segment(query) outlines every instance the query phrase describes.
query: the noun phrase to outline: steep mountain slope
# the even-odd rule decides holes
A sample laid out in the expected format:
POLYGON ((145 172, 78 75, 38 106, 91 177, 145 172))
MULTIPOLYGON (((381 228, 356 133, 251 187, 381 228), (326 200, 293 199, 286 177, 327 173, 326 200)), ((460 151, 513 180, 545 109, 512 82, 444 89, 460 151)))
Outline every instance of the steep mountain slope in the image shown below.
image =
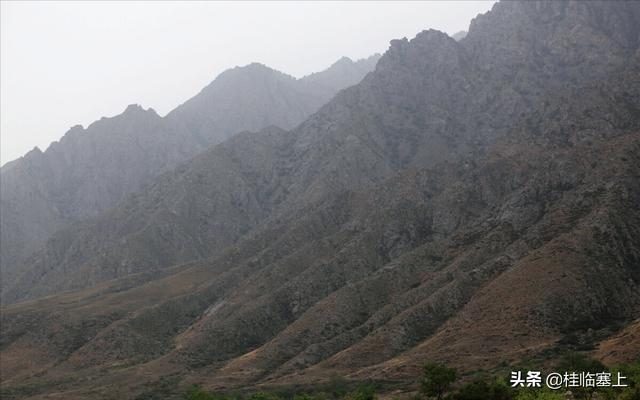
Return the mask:
POLYGON ((207 146, 224 140, 233 134, 243 131, 256 131, 272 125, 285 129, 292 129, 317 110, 340 90, 358 83, 369 72, 373 70, 380 55, 374 55, 366 59, 354 61, 344 57, 325 70, 297 79, 257 63, 226 71, 197 95, 178 107, 167 115, 167 120, 196 134, 207 146))
MULTIPOLYGON (((395 41, 374 72, 359 85, 343 91, 329 104, 293 131, 265 135, 261 133, 244 135, 218 147, 161 179, 96 223, 82 224, 56 234, 37 257, 5 299, 14 300, 23 294, 36 295, 76 287, 85 287, 98 281, 148 269, 155 269, 205 256, 211 256, 231 243, 264 219, 303 205, 329 193, 346 188, 364 188, 385 178, 410 165, 432 165, 469 148, 468 135, 462 123, 475 124, 471 121, 447 123, 452 113, 471 107, 468 100, 460 100, 451 94, 453 89, 464 93, 467 80, 462 62, 463 49, 442 32, 428 31, 416 38, 414 47, 403 41, 395 41), (150 241, 161 239, 166 250, 202 244, 200 253, 191 251, 184 257, 158 254, 150 241), (192 216, 201 219, 196 224, 203 227, 194 232, 192 216), (270 151, 264 151, 264 141, 257 136, 265 136, 270 151), (424 64, 426 53, 434 61, 424 64), (195 234, 185 234, 185 226, 195 234), (133 265, 136 271, 121 267, 133 265), (426 112, 415 113, 422 107, 426 112), (139 224, 131 223, 133 216, 139 224)), ((487 137, 495 132, 487 130, 487 137)))
POLYGON ((636 360, 640 359, 640 320, 636 320, 622 330, 606 340, 600 343, 595 353, 598 358, 609 364, 618 363, 630 363, 636 360))
POLYGON ((90 125, 86 130, 79 126, 70 129, 59 142, 55 142, 43 153, 36 149, 1 172, 1 231, 3 284, 11 280, 13 271, 20 261, 40 244, 44 243, 52 233, 71 222, 92 216, 117 203, 123 196, 140 187, 141 183, 153 177, 159 172, 181 162, 199 149, 189 132, 167 130, 162 118, 152 110, 144 110, 139 106, 131 105, 122 114, 112 118, 104 118, 90 125))
POLYGON ((477 152, 512 130, 515 121, 524 120, 554 94, 573 89, 576 94, 589 82, 604 79, 625 64, 637 47, 636 10, 631 4, 619 3, 606 7, 609 18, 616 18, 617 33, 610 34, 601 29, 600 7, 591 5, 533 3, 515 6, 499 5, 490 17, 480 17, 471 24, 469 37, 457 42, 441 32, 425 31, 411 41, 395 40, 374 71, 358 85, 342 92, 332 101, 293 131, 265 135, 266 141, 251 134, 225 144, 166 176, 95 223, 83 224, 61 232, 49 241, 45 249, 28 263, 25 274, 4 298, 10 300, 49 293, 64 289, 85 287, 98 281, 214 255, 267 218, 273 218, 333 192, 366 188, 407 168, 429 167, 446 160, 453 161, 472 150, 477 152), (597 51, 600 56, 585 64, 566 61, 577 49, 584 52, 597 51), (574 44, 575 31, 585 32, 584 40, 574 44), (557 13, 561 19, 546 20, 557 13))
POLYGON ((367 58, 359 60, 355 62, 348 57, 344 57, 337 61, 326 70, 310 74, 300 79, 300 82, 313 92, 319 94, 324 93, 325 96, 331 93, 336 93, 341 89, 351 86, 361 81, 363 76, 374 70, 376 64, 380 58, 380 54, 375 54, 367 58))
POLYGON ((127 195, 138 190, 152 178, 174 167, 213 144, 219 143, 233 134, 245 130, 257 130, 273 125, 289 129, 301 122, 343 88, 356 83, 374 67, 378 56, 374 56, 354 63, 342 61, 319 73, 313 82, 306 78, 298 80, 259 64, 253 64, 224 72, 200 93, 162 119, 151 109, 145 111, 139 106, 131 105, 120 115, 95 122, 85 129, 79 126, 74 127, 58 142, 53 143, 45 153, 35 149, 24 157, 9 164, 1 170, 2 255, 0 261, 5 281, 12 281, 19 263, 48 239, 52 233, 76 221, 94 216, 114 206, 127 195))
POLYGON ((425 359, 439 358, 465 369, 492 368, 502 361, 519 362, 557 345, 564 336, 587 329, 606 329, 612 319, 623 321, 638 315, 640 278, 636 267, 640 251, 636 205, 640 195, 637 177, 640 158, 640 135, 636 133, 552 152, 543 146, 505 144, 483 160, 444 165, 431 171, 409 172, 365 193, 348 193, 324 200, 259 234, 219 258, 165 272, 168 276, 140 286, 136 276, 86 291, 20 304, 3 311, 3 374, 9 386, 31 384, 40 390, 65 392, 66 397, 121 393, 123 398, 144 390, 149 377, 173 376, 218 387, 319 381, 337 373, 358 377, 413 381, 425 359), (118 391, 124 385, 134 389, 131 393, 118 391))
POLYGON ((17 304, 3 309, 0 345, 7 388, 34 398, 56 392, 65 398, 108 397, 132 398, 171 378, 183 385, 198 382, 217 389, 323 381, 337 372, 354 379, 371 378, 413 383, 425 359, 441 359, 467 371, 551 356, 571 344, 569 339, 601 341, 599 357, 640 348, 634 334, 640 312, 640 79, 640 6, 633 2, 502 2, 472 23, 467 37, 458 42, 437 31, 425 31, 411 41, 397 40, 361 84, 344 91, 295 129, 237 135, 163 177, 110 212, 57 235, 33 261, 14 294, 36 296, 72 287, 95 287, 17 304))

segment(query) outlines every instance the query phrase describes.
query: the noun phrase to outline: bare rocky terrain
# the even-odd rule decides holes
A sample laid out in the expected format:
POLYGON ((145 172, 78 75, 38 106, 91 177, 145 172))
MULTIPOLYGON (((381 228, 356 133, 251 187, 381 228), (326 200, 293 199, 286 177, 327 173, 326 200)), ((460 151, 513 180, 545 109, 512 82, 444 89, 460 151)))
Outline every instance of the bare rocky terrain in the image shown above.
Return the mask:
POLYGON ((238 132, 249 130, 255 131, 271 126, 291 129, 317 110, 340 90, 359 82, 375 65, 379 55, 355 62, 344 57, 326 70, 298 79, 257 63, 225 71, 198 94, 162 118, 152 109, 144 109, 138 105, 130 105, 122 114, 97 121, 86 128, 75 126, 68 131, 59 142, 55 142, 44 152, 37 148, 21 158, 3 166, 1 172, 2 256, 3 288, 19 274, 25 259, 45 243, 53 233, 76 222, 96 216, 116 205, 128 195, 137 191, 156 177, 238 132))
MULTIPOLYGON (((639 351, 640 295, 640 5, 636 2, 501 2, 473 20, 465 37, 458 40, 429 29, 410 39, 395 40, 362 82, 343 91, 298 125, 237 134, 167 172, 105 212, 58 231, 20 267, 24 271, 4 293, 11 304, 2 308, 1 371, 8 393, 17 398, 42 398, 53 393, 68 398, 142 398, 152 386, 171 378, 179 388, 196 382, 212 389, 257 388, 325 382, 337 373, 351 380, 373 379, 412 387, 426 359, 445 362, 465 372, 490 371, 527 362, 547 363, 566 348, 587 349, 606 364, 632 360, 639 351)), ((197 120, 202 128, 216 122, 197 120)))

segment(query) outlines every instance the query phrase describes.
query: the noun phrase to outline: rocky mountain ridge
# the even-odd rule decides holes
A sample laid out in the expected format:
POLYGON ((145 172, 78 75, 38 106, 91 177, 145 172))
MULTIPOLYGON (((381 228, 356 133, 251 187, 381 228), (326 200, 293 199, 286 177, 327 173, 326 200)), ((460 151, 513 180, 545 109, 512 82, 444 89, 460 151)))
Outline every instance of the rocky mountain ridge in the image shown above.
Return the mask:
POLYGON ((253 64, 224 72, 200 93, 163 118, 151 109, 145 110, 138 105, 131 105, 120 115, 99 120, 84 129, 80 126, 72 127, 59 142, 55 142, 44 152, 37 149, 2 168, 2 258, 1 263, 5 282, 12 281, 22 261, 45 242, 54 232, 75 222, 95 216, 107 210, 163 172, 168 171, 202 151, 240 131, 261 129, 273 125, 289 129, 301 122, 343 88, 356 83, 374 67, 379 56, 375 55, 367 59, 339 63, 320 73, 299 80, 259 64, 253 64))
POLYGON ((578 6, 556 29, 545 29, 556 36, 529 34, 544 19, 536 14, 560 14, 573 7, 572 3, 564 6, 498 5, 491 15, 499 20, 509 16, 506 24, 484 23, 486 16, 480 16, 471 24, 469 36, 459 42, 438 31, 424 31, 412 40, 394 40, 374 71, 358 85, 341 92, 336 98, 292 131, 249 134, 223 144, 170 174, 103 218, 104 223, 94 224, 92 235, 82 228, 60 232, 35 259, 13 293, 29 289, 39 295, 61 289, 78 288, 131 273, 157 269, 214 255, 266 220, 347 188, 354 190, 364 189, 408 168, 427 168, 445 161, 452 161, 471 152, 479 152, 513 130, 515 121, 524 121, 558 93, 579 92, 590 82, 604 80, 635 57, 634 41, 618 39, 631 37, 633 15, 613 5, 610 12, 623 18, 617 25, 624 35, 608 35, 598 29, 600 20, 579 19, 579 28, 592 34, 601 51, 609 51, 613 56, 594 59, 588 67, 559 61, 553 54, 569 55, 577 46, 560 38, 574 36, 574 14, 590 16, 589 7, 578 6), (513 35, 504 35, 505 26, 522 34, 518 43, 513 43, 513 35), (488 57, 477 49, 484 47, 488 53, 499 46, 501 57, 488 57), (60 268, 78 271, 70 278, 67 274, 51 277, 60 268), (570 82, 563 79, 563 72, 548 74, 550 70, 570 71, 574 79, 570 82), (519 24, 513 25, 514 12, 518 12, 519 24), (526 61, 513 64, 523 53, 526 61), (41 276, 43 270, 49 271, 46 279, 41 276))
POLYGON ((107 213, 57 234, 33 260, 12 293, 34 298, 3 309, 0 345, 4 363, 2 372, 11 387, 41 387, 36 396, 57 393, 69 397, 144 396, 149 385, 172 377, 184 388, 196 382, 212 389, 256 388, 325 382, 337 373, 352 380, 375 379, 413 386, 426 359, 442 361, 469 372, 535 361, 546 367, 561 350, 590 346, 602 360, 628 361, 640 344, 629 340, 640 316, 640 212, 640 50, 640 8, 636 2, 501 2, 472 22, 467 36, 459 41, 431 29, 410 40, 396 40, 363 82, 342 92, 296 128, 238 134, 166 175, 107 213))

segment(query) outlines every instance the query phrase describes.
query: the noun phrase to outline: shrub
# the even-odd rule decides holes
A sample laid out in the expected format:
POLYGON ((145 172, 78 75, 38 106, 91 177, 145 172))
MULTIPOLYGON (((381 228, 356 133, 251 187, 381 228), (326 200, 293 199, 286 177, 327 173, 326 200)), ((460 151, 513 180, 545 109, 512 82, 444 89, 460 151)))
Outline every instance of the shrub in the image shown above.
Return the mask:
POLYGON ((281 400, 280 397, 274 394, 269 393, 265 392, 259 392, 251 395, 248 399, 249 400, 281 400))
POLYGON ((565 396, 562 392, 558 391, 553 391, 549 389, 540 389, 538 390, 521 390, 517 395, 515 399, 518 400, 565 400, 565 396))
POLYGON ((228 400, 225 396, 210 393, 204 390, 200 386, 194 385, 187 393, 185 396, 185 400, 228 400))
MULTIPOLYGON (((561 373, 566 372, 584 372, 597 373, 607 371, 607 368, 600 362, 587 356, 583 353, 573 352, 567 352, 561 359, 556 369, 561 373)), ((602 391, 595 387, 576 387, 570 389, 575 399, 592 399, 594 394, 598 391, 602 391)))
POLYGON ((516 391, 501 380, 496 380, 489 382, 479 379, 465 385, 459 389, 457 393, 452 396, 454 400, 510 400, 514 399, 516 395, 516 391))
POLYGON ((639 360, 631 364, 623 364, 611 369, 612 375, 616 377, 618 373, 627 378, 623 382, 629 386, 620 391, 619 388, 615 394, 616 389, 612 389, 609 398, 615 398, 612 396, 618 395, 616 399, 623 400, 635 400, 640 399, 640 360, 639 360))
POLYGON ((304 393, 300 394, 298 394, 294 395, 293 400, 315 400, 315 399, 312 395, 304 393))
POLYGON ((327 392, 334 398, 342 398, 347 394, 348 390, 348 383, 346 379, 339 375, 335 374, 331 376, 326 388, 327 392))
POLYGON ((375 389, 373 385, 361 385, 354 391, 348 394, 345 398, 347 400, 375 400, 375 389))
POLYGON ((423 374, 420 384, 421 392, 428 397, 435 397, 436 399, 441 400, 444 394, 456 379, 456 370, 437 363, 428 362, 424 365, 423 374))

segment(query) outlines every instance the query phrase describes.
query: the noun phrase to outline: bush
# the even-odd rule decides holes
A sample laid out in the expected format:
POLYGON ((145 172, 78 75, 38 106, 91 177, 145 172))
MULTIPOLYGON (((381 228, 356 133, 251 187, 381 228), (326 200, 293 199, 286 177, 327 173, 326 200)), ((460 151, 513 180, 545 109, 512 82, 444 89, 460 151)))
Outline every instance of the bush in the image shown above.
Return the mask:
POLYGON ((423 371, 423 376, 420 383, 421 392, 428 397, 435 397, 436 399, 441 400, 444 394, 455 380, 457 374, 455 369, 446 367, 447 366, 441 364, 429 362, 425 364, 423 371))
POLYGON ((521 390, 517 395, 515 399, 518 400, 565 400, 565 395, 560 391, 553 391, 549 389, 540 389, 536 390, 521 390))
POLYGON ((250 400, 281 400, 280 397, 274 394, 269 393, 265 392, 259 392, 254 394, 253 394, 247 399, 250 400))
POLYGON ((582 353, 574 352, 568 352, 564 354, 557 367, 558 371, 577 372, 587 372, 596 373, 606 371, 607 369, 602 363, 597 360, 593 359, 582 353))
POLYGON ((342 398, 347 394, 348 390, 348 383, 346 379, 339 375, 335 374, 331 376, 326 388, 327 392, 334 398, 342 398))
POLYGON ((454 396, 453 394, 453 399, 458 400, 513 400, 516 396, 516 391, 508 385, 503 380, 495 380, 489 383, 484 380, 477 380, 462 386, 454 396))
POLYGON ((225 396, 218 395, 216 394, 210 393, 202 389, 201 387, 194 385, 187 393, 185 396, 185 400, 228 400, 225 396))
MULTIPOLYGON (((583 353, 573 352, 568 352, 564 354, 557 367, 558 372, 584 372, 597 373, 607 371, 607 368, 600 362, 587 356, 583 353)), ((592 399, 593 395, 600 389, 596 387, 578 387, 570 389, 575 399, 592 399)))
POLYGON ((345 398, 347 400, 375 400, 375 389, 373 385, 361 385, 354 391, 348 394, 345 398))
POLYGON ((298 394, 294 395, 293 400, 315 400, 314 396, 310 395, 311 394, 301 393, 303 394, 298 394))
MULTIPOLYGON (((640 360, 639 360, 631 364, 623 364, 611 369, 612 375, 616 377, 618 373, 627 378, 623 381, 629 386, 617 392, 619 400, 635 400, 640 399, 640 360)), ((617 393, 608 393, 611 395, 615 395, 617 393)), ((613 396, 609 396, 609 398, 614 398, 613 396)))

